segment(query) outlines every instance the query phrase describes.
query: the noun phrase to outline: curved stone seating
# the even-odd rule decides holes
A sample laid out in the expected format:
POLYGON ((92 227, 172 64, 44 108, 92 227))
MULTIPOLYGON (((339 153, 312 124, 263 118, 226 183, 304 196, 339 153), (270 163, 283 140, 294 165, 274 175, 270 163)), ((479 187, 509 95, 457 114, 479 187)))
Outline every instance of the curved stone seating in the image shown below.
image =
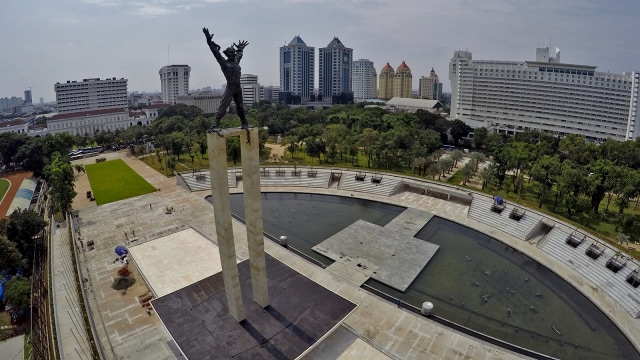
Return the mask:
POLYGON ((369 173, 362 171, 355 172, 347 171, 342 174, 338 185, 338 189, 346 191, 352 191, 369 193, 384 196, 390 196, 397 192, 400 187, 403 183, 401 179, 385 176, 384 178, 379 174, 369 173))
POLYGON ((525 241, 531 232, 538 224, 541 219, 528 212, 525 213, 521 210, 517 210, 521 213, 518 221, 509 217, 514 209, 513 205, 507 203, 505 206, 505 211, 497 212, 491 210, 495 204, 491 198, 479 196, 474 196, 469 208, 468 217, 496 228, 517 238, 525 241))
POLYGON ((555 258, 567 264, 580 275, 594 283, 603 292, 618 303, 635 318, 640 318, 640 288, 634 287, 629 283, 626 280, 633 271, 636 266, 624 266, 615 273, 607 268, 607 264, 615 253, 612 249, 606 248, 604 253, 595 260, 584 253, 595 240, 591 239, 584 241, 575 248, 571 245, 566 243, 566 238, 572 234, 556 226, 546 236, 545 241, 538 242, 538 247, 555 258))

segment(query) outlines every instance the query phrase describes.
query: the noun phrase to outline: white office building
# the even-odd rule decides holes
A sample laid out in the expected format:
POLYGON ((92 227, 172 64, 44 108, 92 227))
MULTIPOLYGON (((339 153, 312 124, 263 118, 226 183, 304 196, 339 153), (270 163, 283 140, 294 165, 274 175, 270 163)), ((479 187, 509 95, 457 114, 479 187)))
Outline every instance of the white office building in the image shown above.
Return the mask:
POLYGON ((189 65, 168 65, 161 68, 159 72, 161 83, 161 90, 163 103, 172 105, 176 104, 178 96, 187 95, 189 92, 189 83, 190 71, 191 69, 189 65))
POLYGON ((252 106, 255 102, 259 102, 263 97, 263 87, 259 84, 258 80, 258 76, 253 74, 242 74, 240 80, 242 91, 243 100, 243 104, 244 108, 252 106))
POLYGON ((377 98, 377 74, 373 62, 367 59, 359 59, 352 62, 352 88, 354 95, 354 101, 363 101, 369 99, 373 99, 377 98))
POLYGON ((474 127, 483 126, 498 132, 511 134, 527 130, 542 130, 558 136, 569 134, 578 134, 595 141, 611 138, 618 140, 634 139, 640 135, 640 124, 637 120, 638 100, 640 77, 638 72, 618 74, 597 71, 595 66, 560 63, 559 48, 552 57, 548 48, 537 48, 535 61, 511 61, 473 60, 470 51, 456 51, 450 62, 449 73, 452 88, 450 117, 462 120, 474 127))
POLYGON ((222 99, 222 95, 216 95, 209 93, 201 93, 196 95, 186 95, 178 96, 177 103, 186 105, 195 106, 201 109, 204 114, 214 114, 217 110, 220 105, 222 99))
POLYGON ((123 109, 128 108, 127 79, 122 78, 117 80, 115 77, 102 80, 98 78, 83 79, 83 82, 71 81, 64 83, 56 83, 55 86, 57 109, 57 113, 70 113, 82 111, 93 110, 111 109, 116 108, 123 109))

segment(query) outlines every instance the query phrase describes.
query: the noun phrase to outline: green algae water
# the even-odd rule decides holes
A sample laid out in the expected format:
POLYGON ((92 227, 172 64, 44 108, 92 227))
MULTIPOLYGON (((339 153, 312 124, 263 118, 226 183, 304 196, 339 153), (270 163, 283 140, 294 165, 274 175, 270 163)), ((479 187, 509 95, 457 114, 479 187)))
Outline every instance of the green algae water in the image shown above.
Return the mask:
MULTIPOLYGON (((415 237, 441 246, 439 250, 406 291, 402 293, 374 280, 367 281, 366 285, 418 308, 427 300, 434 304, 434 315, 484 334, 527 349, 561 359, 640 359, 640 355, 616 326, 594 305, 580 293, 557 275, 518 251, 490 237, 459 224, 435 216, 415 237)), ((360 219, 383 226, 402 212, 405 208, 366 200, 327 195, 291 193, 262 193, 264 231, 277 238, 283 235, 288 237, 289 246, 325 265, 332 264, 331 260, 314 252, 311 248, 360 219)), ((234 214, 244 218, 243 194, 231 195, 231 207, 234 214)))

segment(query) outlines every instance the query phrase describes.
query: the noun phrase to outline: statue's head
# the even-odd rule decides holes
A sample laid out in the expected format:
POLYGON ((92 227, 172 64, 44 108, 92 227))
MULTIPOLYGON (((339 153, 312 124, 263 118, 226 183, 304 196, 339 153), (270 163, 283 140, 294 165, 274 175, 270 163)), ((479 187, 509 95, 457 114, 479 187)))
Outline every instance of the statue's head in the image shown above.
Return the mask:
POLYGON ((236 51, 235 48, 231 47, 227 47, 223 52, 225 56, 230 59, 235 59, 236 55, 236 51))

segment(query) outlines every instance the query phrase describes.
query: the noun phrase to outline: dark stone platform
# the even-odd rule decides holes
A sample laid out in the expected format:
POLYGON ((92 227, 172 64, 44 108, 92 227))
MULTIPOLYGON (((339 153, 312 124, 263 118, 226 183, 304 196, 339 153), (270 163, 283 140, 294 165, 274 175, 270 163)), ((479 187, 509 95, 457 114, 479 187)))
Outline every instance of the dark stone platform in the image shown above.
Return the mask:
POLYGON ((208 359, 294 359, 317 341, 354 309, 356 305, 319 285, 293 270, 270 256, 266 255, 268 285, 270 305, 265 310, 253 301, 248 259, 239 264, 240 280, 245 312, 245 320, 239 323, 229 315, 223 281, 222 273, 218 273, 182 289, 152 301, 154 309, 175 341, 187 358, 191 360, 208 359))

